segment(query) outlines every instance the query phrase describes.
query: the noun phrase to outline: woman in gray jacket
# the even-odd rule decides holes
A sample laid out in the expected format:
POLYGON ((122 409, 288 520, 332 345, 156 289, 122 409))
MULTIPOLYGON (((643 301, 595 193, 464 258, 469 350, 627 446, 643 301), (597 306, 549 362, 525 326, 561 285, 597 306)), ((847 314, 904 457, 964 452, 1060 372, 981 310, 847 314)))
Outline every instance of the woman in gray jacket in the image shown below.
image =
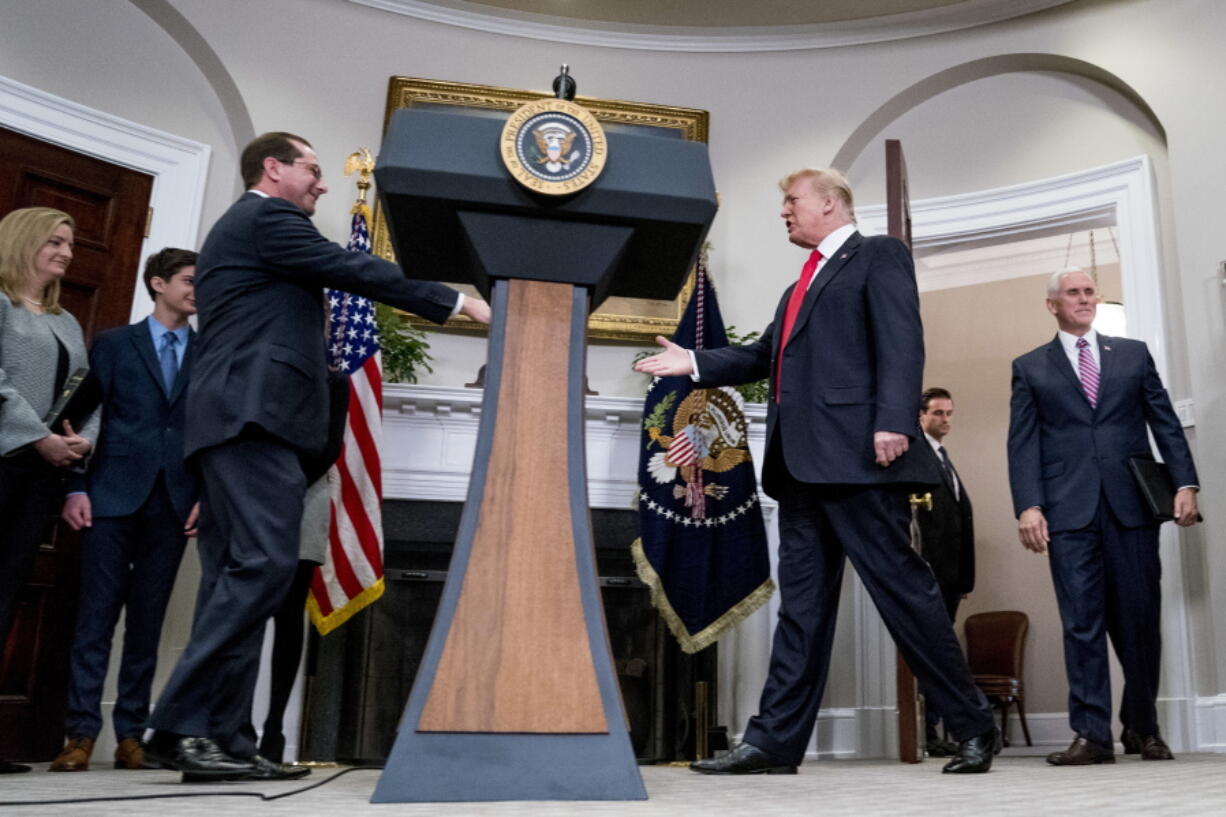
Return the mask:
MULTIPOLYGON (((51 428, 43 422, 70 372, 89 366, 81 326, 59 303, 60 283, 72 258, 74 220, 66 213, 49 208, 36 207, 14 210, 0 220, 0 649, 7 640, 18 596, 30 576, 40 542, 63 501, 64 468, 82 460, 90 450, 89 430, 80 435, 66 423, 63 428, 51 428)), ((29 767, 0 760, 0 773, 28 771, 29 767)))

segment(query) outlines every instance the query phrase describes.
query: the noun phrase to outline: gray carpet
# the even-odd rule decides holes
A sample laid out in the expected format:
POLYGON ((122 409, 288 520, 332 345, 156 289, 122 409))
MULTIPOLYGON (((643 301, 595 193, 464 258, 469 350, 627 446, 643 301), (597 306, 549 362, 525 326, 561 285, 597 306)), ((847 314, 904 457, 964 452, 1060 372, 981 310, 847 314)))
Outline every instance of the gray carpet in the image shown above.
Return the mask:
MULTIPOLYGON (((888 761, 828 761, 805 764, 797 776, 705 777, 682 768, 646 767, 641 770, 651 799, 644 802, 546 802, 373 805, 368 802, 378 771, 354 771, 312 791, 267 803, 252 797, 219 796, 89 803, 84 805, 0 806, 0 816, 77 814, 95 816, 240 815, 340 815, 473 816, 490 815, 590 816, 594 815, 790 817, 794 815, 894 815, 898 817, 981 815, 992 817, 1011 815, 1142 813, 1148 817, 1226 814, 1226 755, 1184 754, 1173 762, 1142 762, 1134 757, 1122 758, 1114 765, 1083 768, 1051 768, 1035 757, 1002 756, 988 775, 959 776, 941 775, 939 760, 910 766, 888 761)), ((275 795, 301 788, 303 784, 244 783, 181 785, 176 774, 161 771, 127 772, 100 769, 84 773, 51 774, 44 763, 29 774, 0 776, 0 802, 181 793, 261 792, 275 795)), ((304 782, 317 783, 337 771, 332 769, 318 769, 304 782)))

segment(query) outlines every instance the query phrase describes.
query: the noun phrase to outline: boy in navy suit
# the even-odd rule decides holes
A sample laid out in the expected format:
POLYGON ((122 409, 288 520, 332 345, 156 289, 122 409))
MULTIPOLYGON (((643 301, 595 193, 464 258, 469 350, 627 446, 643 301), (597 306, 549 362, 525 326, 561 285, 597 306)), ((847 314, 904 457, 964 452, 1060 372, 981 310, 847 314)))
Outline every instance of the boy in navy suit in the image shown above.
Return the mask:
POLYGON ((125 611, 124 643, 113 719, 118 745, 115 755, 115 768, 140 769, 145 764, 140 740, 148 712, 163 619, 188 536, 193 535, 198 513, 197 484, 182 462, 186 395, 194 336, 187 319, 196 312, 194 293, 196 252, 168 247, 148 258, 143 278, 155 307, 148 319, 99 334, 91 347, 91 369, 102 388, 102 425, 97 449, 86 475, 66 499, 62 517, 73 529, 85 529, 80 602, 71 660, 65 746, 50 766, 51 771, 87 771, 93 747, 102 725, 100 706, 115 626, 121 609, 125 611))

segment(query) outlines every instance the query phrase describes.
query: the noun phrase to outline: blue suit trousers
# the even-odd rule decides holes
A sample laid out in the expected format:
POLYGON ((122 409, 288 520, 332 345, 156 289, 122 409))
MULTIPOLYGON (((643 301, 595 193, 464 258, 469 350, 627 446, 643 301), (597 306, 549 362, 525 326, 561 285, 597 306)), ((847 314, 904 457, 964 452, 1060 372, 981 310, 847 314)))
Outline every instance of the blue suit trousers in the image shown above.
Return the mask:
POLYGON ((1101 497, 1091 524, 1078 530, 1053 532, 1049 546, 1050 565, 1062 622, 1066 668, 1069 684, 1070 727, 1084 738, 1104 746, 1111 746, 1111 695, 1107 644, 1108 636, 1121 664, 1125 681, 1120 716, 1123 726, 1144 735, 1158 734, 1156 704, 1160 671, 1160 589, 1161 567, 1158 550, 1158 524, 1127 528, 1113 514, 1105 497, 1101 497))
POLYGON ((988 703, 975 685, 952 628, 946 607, 932 571, 910 544, 907 492, 894 486, 806 484, 787 475, 779 481, 780 542, 778 572, 781 601, 768 674, 758 711, 746 727, 745 740, 789 763, 800 763, 812 734, 828 674, 845 559, 850 559, 900 650, 932 705, 942 713, 949 732, 960 741, 991 731, 995 725, 988 703))
POLYGON ((237 757, 250 757, 257 751, 250 726, 250 713, 266 622, 278 610, 293 581, 298 562, 299 536, 305 480, 296 451, 278 440, 265 437, 241 438, 204 450, 197 455, 203 479, 203 500, 199 540, 202 574, 191 638, 149 720, 153 729, 174 734, 214 738, 224 750, 237 757))
POLYGON ((84 539, 80 600, 70 667, 70 683, 65 730, 66 736, 96 739, 102 727, 100 704, 116 625, 121 609, 125 616, 123 649, 113 720, 117 739, 140 738, 149 713, 150 696, 163 620, 186 544, 182 522, 172 504, 164 480, 160 474, 150 495, 137 512, 126 516, 95 518, 84 539))

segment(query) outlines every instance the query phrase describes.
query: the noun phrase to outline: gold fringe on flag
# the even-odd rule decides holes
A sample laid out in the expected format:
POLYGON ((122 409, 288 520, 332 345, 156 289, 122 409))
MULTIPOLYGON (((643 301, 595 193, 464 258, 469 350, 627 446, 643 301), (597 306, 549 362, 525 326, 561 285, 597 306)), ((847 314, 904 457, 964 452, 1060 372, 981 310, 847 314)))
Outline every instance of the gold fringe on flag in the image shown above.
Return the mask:
POLYGON ((694 635, 690 633, 670 604, 661 580, 644 553, 641 538, 636 538, 631 546, 637 574, 649 589, 651 601, 677 640, 684 653, 693 654, 715 642, 724 632, 740 623, 768 601, 775 589, 775 584, 769 577, 760 585, 708 626, 694 635))
POLYGON ((349 600, 343 607, 334 610, 325 617, 313 595, 308 595, 307 608, 311 621, 321 635, 326 635, 333 631, 367 606, 381 597, 385 588, 385 578, 381 576, 376 582, 356 596, 349 600))

